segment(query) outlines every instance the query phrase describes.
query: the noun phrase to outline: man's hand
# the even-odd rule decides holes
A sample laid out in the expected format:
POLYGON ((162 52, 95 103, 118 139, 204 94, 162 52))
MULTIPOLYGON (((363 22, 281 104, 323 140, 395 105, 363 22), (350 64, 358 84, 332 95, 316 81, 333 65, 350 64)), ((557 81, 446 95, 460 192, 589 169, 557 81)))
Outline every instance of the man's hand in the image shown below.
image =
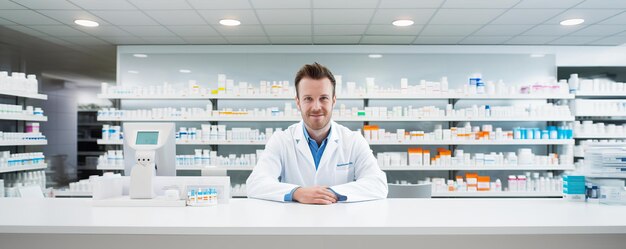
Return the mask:
POLYGON ((325 186, 315 186, 313 187, 301 187, 295 190, 293 194, 292 199, 298 202, 305 204, 321 204, 325 205, 335 203, 338 201, 336 195, 325 186))

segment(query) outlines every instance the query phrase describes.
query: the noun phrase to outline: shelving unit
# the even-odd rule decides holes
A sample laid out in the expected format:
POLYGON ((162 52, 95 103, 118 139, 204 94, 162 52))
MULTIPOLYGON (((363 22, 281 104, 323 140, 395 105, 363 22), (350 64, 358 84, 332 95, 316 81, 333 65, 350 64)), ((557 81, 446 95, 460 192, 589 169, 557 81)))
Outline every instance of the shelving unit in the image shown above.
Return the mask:
MULTIPOLYGON (((431 95, 370 94, 341 96, 337 100, 363 100, 363 107, 369 107, 369 100, 446 100, 454 106, 460 100, 544 100, 551 103, 556 100, 565 99, 574 99, 574 94, 536 95, 500 95, 496 96, 484 95, 466 95, 450 93, 451 94, 431 95)), ((339 122, 360 122, 366 124, 378 122, 447 122, 450 128, 454 123, 463 121, 478 122, 567 122, 576 120, 574 116, 555 117, 517 117, 495 118, 461 117, 415 117, 405 118, 387 117, 383 118, 361 117, 337 117, 332 120, 339 122)), ((370 142, 371 146, 403 145, 435 145, 448 146, 452 149, 456 146, 523 145, 543 145, 548 146, 548 151, 559 145, 574 145, 574 139, 552 140, 539 140, 485 141, 383 141, 370 142)), ((158 96, 109 95, 99 94, 97 97, 118 100, 121 105, 121 100, 210 100, 213 104, 213 109, 217 110, 218 100, 293 100, 294 96, 270 95, 262 96, 208 95, 184 96, 180 95, 158 96)), ((221 122, 295 122, 301 121, 301 117, 282 116, 272 117, 240 117, 208 116, 205 117, 157 119, 147 118, 126 118, 100 117, 98 121, 107 121, 124 122, 128 121, 139 122, 169 121, 174 122, 210 122, 214 124, 221 122)), ((470 167, 416 167, 402 166, 381 168, 385 171, 449 171, 449 179, 453 179, 455 171, 463 170, 478 171, 482 170, 493 171, 544 170, 555 171, 570 170, 574 169, 573 165, 508 166, 498 166, 470 167)), ((209 145, 213 146, 226 145, 265 145, 266 141, 178 141, 176 145, 209 145)), ((215 169, 223 169, 231 171, 252 170, 252 167, 218 167, 215 169)), ((121 145, 124 141, 108 141, 98 140, 98 144, 105 145, 121 145)), ((533 193, 528 196, 539 197, 554 197, 554 195, 539 193, 533 193)), ((176 170, 199 170, 205 167, 181 167, 176 170)))
MULTIPOLYGON (((47 116, 37 115, 31 115, 7 113, 0 114, 0 119, 3 122, 15 122, 16 130, 6 130, 2 132, 24 132, 25 128, 25 121, 47 122, 47 116)), ((48 96, 44 94, 37 94, 18 91, 0 90, 0 97, 8 99, 10 98, 13 105, 21 105, 23 110, 27 99, 47 100, 48 96)), ((28 140, 9 140, 5 141, 0 141, 0 146, 3 146, 2 150, 9 150, 11 154, 29 152, 26 150, 26 146, 39 146, 47 144, 47 140, 36 140, 32 141, 28 140)), ((24 171, 43 170, 47 169, 48 165, 46 163, 34 164, 36 165, 18 166, 6 167, 0 168, 0 174, 24 171)), ((4 176, 0 176, 0 178, 4 178, 4 176)), ((9 103, 8 101, 2 103, 9 103)))
POLYGON ((497 197, 517 197, 522 198, 545 197, 559 197, 559 198, 563 197, 563 194, 559 192, 514 192, 504 191, 500 192, 490 191, 486 191, 482 192, 481 191, 477 192, 433 192, 431 196, 436 198, 441 197, 482 197, 486 198, 497 197))
POLYGON ((98 175, 101 173, 97 168, 97 157, 105 152, 108 146, 104 145, 101 145, 97 142, 102 133, 102 126, 107 123, 97 120, 97 110, 79 110, 77 118, 77 146, 78 150, 77 155, 77 168, 79 179, 84 179, 92 175, 98 175))

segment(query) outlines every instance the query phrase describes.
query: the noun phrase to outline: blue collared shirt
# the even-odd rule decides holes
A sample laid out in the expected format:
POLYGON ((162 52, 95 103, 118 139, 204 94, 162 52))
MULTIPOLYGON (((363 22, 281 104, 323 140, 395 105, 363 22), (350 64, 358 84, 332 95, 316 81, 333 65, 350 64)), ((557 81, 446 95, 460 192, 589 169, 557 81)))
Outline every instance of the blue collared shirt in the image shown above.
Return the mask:
MULTIPOLYGON (((318 169, 320 161, 326 146, 329 137, 332 131, 332 128, 329 132, 326 138, 322 142, 319 146, 316 141, 310 137, 304 125, 303 126, 303 132, 307 141, 314 160, 316 170, 318 169)), ((293 194, 298 187, 296 187, 284 196, 284 201, 293 201, 293 194)), ((345 196, 337 194, 336 192, 329 188, 340 200, 345 200, 346 198, 345 196)))

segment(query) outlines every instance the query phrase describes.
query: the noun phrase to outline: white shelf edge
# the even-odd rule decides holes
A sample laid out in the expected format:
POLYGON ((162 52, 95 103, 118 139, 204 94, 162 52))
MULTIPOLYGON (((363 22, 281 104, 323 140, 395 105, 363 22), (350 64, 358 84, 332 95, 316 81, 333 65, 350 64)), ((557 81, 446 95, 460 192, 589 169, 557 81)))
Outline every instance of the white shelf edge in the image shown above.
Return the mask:
POLYGON ((602 93, 584 92, 577 92, 575 95, 575 97, 626 97, 626 93, 617 93, 619 94, 611 93, 602 93))
POLYGON ((5 95, 19 97, 34 99, 47 100, 47 95, 43 94, 38 94, 29 93, 18 91, 0 90, 0 95, 5 95))
MULTIPOLYGON (((570 116, 572 117, 554 118, 523 118, 525 117, 517 118, 384 118, 338 118, 332 120, 339 122, 415 122, 458 121, 474 121, 497 122, 523 122, 546 121, 574 121, 576 117, 570 116)), ((98 121, 120 121, 124 122, 128 121, 143 122, 159 121, 186 122, 201 122, 205 121, 208 122, 212 121, 223 122, 249 122, 253 121, 258 122, 299 122, 301 118, 283 118, 279 117, 273 118, 269 117, 265 118, 256 118, 252 117, 246 118, 228 118, 224 117, 220 118, 208 117, 207 118, 179 119, 160 119, 136 118, 132 119, 128 118, 120 119, 122 118, 98 118, 98 121)))
POLYGON ((47 168, 47 164, 45 163, 40 164, 27 166, 13 167, 7 168, 9 167, 0 168, 0 173, 16 172, 20 171, 35 170, 41 169, 45 169, 47 168))
POLYGON ((0 114, 0 120, 14 120, 33 121, 39 121, 43 122, 47 121, 47 117, 45 116, 26 115, 20 114, 0 114))
POLYGON ((480 191, 476 192, 433 192, 431 197, 562 197, 564 193, 558 192, 519 192, 503 191, 499 192, 493 191, 480 191))
MULTIPOLYGON (((177 141, 176 144, 179 145, 264 145, 267 143, 264 141, 261 142, 257 141, 246 141, 242 142, 234 141, 209 141, 205 142, 201 141, 177 141)), ((99 139, 98 138, 97 143, 97 144, 102 145, 123 145, 123 140, 115 141, 106 141, 99 139)))
POLYGON ((626 135, 614 135, 596 134, 575 134, 574 137, 576 139, 592 139, 596 138, 601 139, 626 139, 626 135))
POLYGON ((29 140, 23 141, 18 140, 16 141, 0 141, 0 146, 20 146, 39 145, 47 145, 47 140, 27 141, 29 140))
POLYGON ((80 192, 64 190, 55 190, 54 189, 53 194, 55 197, 91 197, 93 193, 89 192, 80 192))
MULTIPOLYGON (((404 96, 395 94, 382 94, 380 95, 366 94, 364 95, 343 95, 338 97, 339 100, 344 99, 414 99, 478 99, 487 100, 492 99, 496 100, 507 99, 517 99, 521 100, 526 99, 573 99, 576 97, 572 94, 560 95, 547 95, 543 94, 539 95, 510 95, 506 96, 498 95, 477 95, 473 96, 460 94, 445 94, 437 96, 431 95, 408 95, 404 96)), ((158 96, 139 96, 99 94, 96 96, 101 99, 144 100, 167 100, 218 99, 231 100, 235 99, 250 100, 290 100, 294 99, 294 96, 270 95, 263 96, 255 95, 195 95, 186 96, 182 95, 158 96)))
POLYGON ((517 165, 519 166, 505 166, 494 165, 490 166, 423 166, 419 167, 413 166, 403 166, 381 167, 381 170, 386 171, 435 171, 458 170, 478 171, 491 170, 573 170, 575 169, 574 165, 551 165, 529 166, 517 165))
MULTIPOLYGON (((210 169, 219 170, 234 170, 232 171, 238 170, 243 171, 252 170, 254 166, 181 166, 176 168, 176 170, 180 171, 193 170, 212 170, 210 169)), ((99 165, 95 168, 98 170, 124 170, 124 168, 123 167, 115 166, 116 167, 105 165, 99 165)))

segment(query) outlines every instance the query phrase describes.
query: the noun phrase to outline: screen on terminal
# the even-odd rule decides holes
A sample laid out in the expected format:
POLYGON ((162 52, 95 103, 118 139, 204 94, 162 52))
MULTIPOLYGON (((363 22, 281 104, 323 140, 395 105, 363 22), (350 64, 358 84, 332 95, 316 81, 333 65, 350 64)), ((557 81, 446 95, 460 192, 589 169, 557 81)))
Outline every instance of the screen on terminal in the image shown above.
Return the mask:
POLYGON ((136 144, 139 145, 156 145, 158 142, 158 136, 159 132, 157 131, 138 131, 137 133, 136 140, 136 144))

